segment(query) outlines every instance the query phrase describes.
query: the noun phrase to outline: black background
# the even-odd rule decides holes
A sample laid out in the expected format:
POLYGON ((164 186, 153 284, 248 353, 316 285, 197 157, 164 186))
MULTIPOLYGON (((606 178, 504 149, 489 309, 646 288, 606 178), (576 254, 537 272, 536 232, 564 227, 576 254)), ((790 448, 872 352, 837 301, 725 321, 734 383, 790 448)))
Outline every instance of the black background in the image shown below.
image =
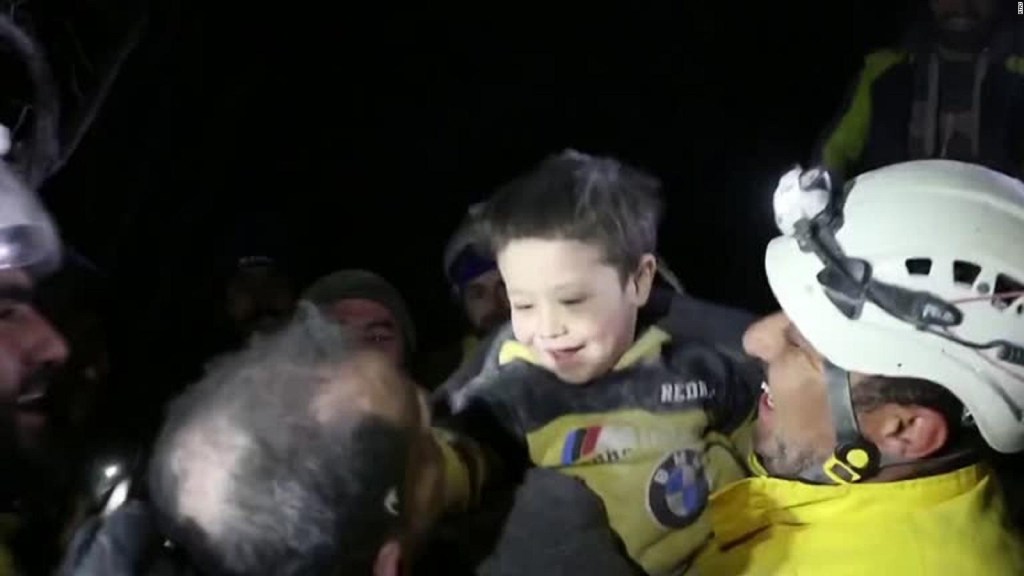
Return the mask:
POLYGON ((553 151, 568 147, 617 156, 655 172, 665 182, 669 211, 662 229, 662 251, 692 293, 763 311, 774 306, 762 273, 762 247, 773 234, 769 195, 780 173, 792 163, 805 161, 869 49, 896 42, 922 2, 905 1, 675 2, 429 4, 411 7, 355 3, 251 3, 155 4, 142 46, 131 56, 99 118, 69 165, 44 190, 69 243, 100 266, 116 287, 120 355, 132 392, 159 392, 181 373, 212 312, 219 267, 245 224, 284 253, 303 283, 336 267, 369 267, 391 279, 410 301, 426 347, 456 337, 461 325, 446 296, 441 267, 442 246, 468 204, 553 151))

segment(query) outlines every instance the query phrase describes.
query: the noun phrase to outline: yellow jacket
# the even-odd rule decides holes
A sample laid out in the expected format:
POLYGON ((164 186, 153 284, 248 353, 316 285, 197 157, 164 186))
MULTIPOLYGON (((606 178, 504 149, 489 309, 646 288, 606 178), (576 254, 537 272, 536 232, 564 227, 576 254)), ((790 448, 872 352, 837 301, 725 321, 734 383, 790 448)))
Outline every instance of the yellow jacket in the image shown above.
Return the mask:
POLYGON ((0 576, 13 576, 14 572, 12 567, 13 563, 7 550, 3 544, 0 544, 0 576))
POLYGON ((17 517, 11 514, 0 514, 0 576, 12 576, 15 574, 14 567, 14 562, 6 543, 17 527, 18 523, 17 517))
POLYGON ((1024 574, 1024 543, 1007 526, 1002 495, 986 467, 975 465, 940 475, 890 483, 870 483, 840 486, 822 486, 771 478, 750 478, 736 483, 711 496, 710 513, 715 538, 698 559, 697 571, 701 576, 736 575, 896 575, 1007 576, 1024 574))

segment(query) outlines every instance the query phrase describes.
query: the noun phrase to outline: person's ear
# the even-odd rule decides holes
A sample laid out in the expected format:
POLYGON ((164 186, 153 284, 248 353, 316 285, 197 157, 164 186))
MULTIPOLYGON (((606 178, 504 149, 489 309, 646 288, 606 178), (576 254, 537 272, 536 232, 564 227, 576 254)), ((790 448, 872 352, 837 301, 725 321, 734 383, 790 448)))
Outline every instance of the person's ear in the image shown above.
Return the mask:
POLYGON ((887 404, 859 417, 862 429, 868 439, 875 443, 883 454, 896 457, 902 460, 915 460, 927 458, 934 455, 944 447, 948 439, 950 431, 944 416, 935 409, 914 405, 906 406, 894 404, 887 404))
POLYGON ((649 298, 653 283, 657 270, 657 261, 654 255, 649 253, 643 255, 636 270, 631 279, 632 285, 632 292, 637 306, 643 306, 649 298))
POLYGON ((389 539, 381 548, 378 553, 374 563, 374 576, 402 576, 402 567, 403 559, 401 543, 396 539, 389 539))

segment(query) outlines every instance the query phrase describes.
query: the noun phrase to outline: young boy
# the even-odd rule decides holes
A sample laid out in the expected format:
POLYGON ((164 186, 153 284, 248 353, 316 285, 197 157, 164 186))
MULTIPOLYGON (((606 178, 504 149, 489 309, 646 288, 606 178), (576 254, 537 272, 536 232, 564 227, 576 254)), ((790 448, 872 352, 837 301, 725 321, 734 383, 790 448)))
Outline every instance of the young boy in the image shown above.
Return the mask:
MULTIPOLYGON (((738 347, 742 332, 752 318, 743 313, 697 302, 672 290, 652 290, 656 271, 655 249, 661 209, 658 181, 614 160, 568 151, 549 158, 533 171, 498 191, 486 207, 485 220, 512 307, 511 324, 490 346, 482 372, 446 399, 455 420, 465 421, 461 431, 492 447, 507 467, 534 466, 552 468, 581 479, 604 501, 609 520, 632 558, 651 575, 682 573, 710 534, 704 511, 710 492, 747 474, 730 436, 751 418, 759 392, 760 374, 721 348, 738 347)), ((459 462, 478 465, 442 441, 450 478, 461 477, 460 486, 476 486, 479 473, 459 472, 459 462)))

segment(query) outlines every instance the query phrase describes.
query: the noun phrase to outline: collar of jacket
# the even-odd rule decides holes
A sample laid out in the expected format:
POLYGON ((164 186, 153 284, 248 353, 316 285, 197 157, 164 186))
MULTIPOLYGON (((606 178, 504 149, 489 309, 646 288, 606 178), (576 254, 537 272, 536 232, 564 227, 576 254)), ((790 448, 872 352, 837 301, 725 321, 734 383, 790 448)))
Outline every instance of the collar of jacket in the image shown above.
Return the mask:
MULTIPOLYGON (((619 359, 612 370, 619 370, 660 357, 662 347, 671 340, 669 334, 657 326, 651 326, 642 333, 619 359)), ((515 361, 524 361, 535 365, 539 364, 537 357, 529 347, 515 340, 507 340, 502 345, 498 359, 498 365, 505 365, 515 361)))
POLYGON ((880 519, 895 517, 956 498, 976 489, 989 480, 989 471, 982 464, 975 464, 948 473, 902 481, 837 485, 814 485, 792 480, 763 477, 748 478, 726 487, 712 496, 710 510, 714 533, 722 548, 774 525, 809 525, 847 520, 860 517, 880 519))

